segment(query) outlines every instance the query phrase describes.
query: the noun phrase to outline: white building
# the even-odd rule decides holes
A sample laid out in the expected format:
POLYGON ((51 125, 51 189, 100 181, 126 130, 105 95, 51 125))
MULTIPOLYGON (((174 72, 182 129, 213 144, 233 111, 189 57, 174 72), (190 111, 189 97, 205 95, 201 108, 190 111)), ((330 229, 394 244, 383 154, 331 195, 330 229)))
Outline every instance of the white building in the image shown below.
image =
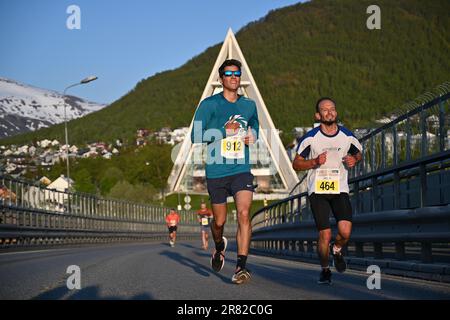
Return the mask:
POLYGON ((67 193, 66 193, 69 187, 69 181, 71 186, 73 186, 74 182, 72 179, 68 179, 63 175, 62 175, 51 183, 44 192, 44 196, 46 204, 46 208, 53 211, 59 211, 64 212, 64 206, 67 202, 68 198, 67 193))
MULTIPOLYGON (((239 93, 255 101, 257 108, 260 128, 258 141, 250 147, 251 171, 255 177, 255 182, 258 186, 253 199, 269 198, 274 199, 281 199, 286 197, 299 180, 297 175, 293 169, 291 162, 279 136, 279 131, 275 127, 248 65, 233 33, 229 30, 210 75, 200 100, 221 92, 223 89, 217 71, 224 60, 233 58, 239 60, 242 64, 243 73, 241 79, 239 93)), ((179 147, 171 174, 168 179, 169 192, 185 192, 201 194, 207 194, 205 172, 206 144, 192 144, 189 138, 185 138, 179 147)), ((184 136, 189 137, 193 124, 193 120, 188 130, 184 136)), ((159 134, 164 132, 163 128, 159 134)))
POLYGON ((45 148, 49 147, 52 143, 52 141, 45 139, 44 140, 37 142, 38 146, 39 146, 45 149, 45 148))

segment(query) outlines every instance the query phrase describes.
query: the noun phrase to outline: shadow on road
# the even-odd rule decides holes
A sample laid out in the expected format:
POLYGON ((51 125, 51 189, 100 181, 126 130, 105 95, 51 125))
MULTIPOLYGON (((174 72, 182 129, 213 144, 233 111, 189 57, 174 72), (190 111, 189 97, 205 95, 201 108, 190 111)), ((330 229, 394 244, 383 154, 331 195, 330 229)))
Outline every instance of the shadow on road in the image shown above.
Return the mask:
POLYGON ((159 254, 165 256, 185 266, 189 267, 196 273, 204 277, 209 277, 210 275, 214 275, 226 283, 231 283, 231 280, 224 276, 218 273, 212 271, 210 267, 203 264, 201 264, 196 261, 186 257, 177 252, 173 252, 165 250, 159 254))
POLYGON ((67 300, 154 300, 153 296, 147 293, 143 293, 135 295, 131 297, 109 296, 101 296, 100 291, 98 286, 91 286, 77 290, 70 290, 64 285, 41 294, 33 298, 33 300, 58 300, 62 299, 67 300))

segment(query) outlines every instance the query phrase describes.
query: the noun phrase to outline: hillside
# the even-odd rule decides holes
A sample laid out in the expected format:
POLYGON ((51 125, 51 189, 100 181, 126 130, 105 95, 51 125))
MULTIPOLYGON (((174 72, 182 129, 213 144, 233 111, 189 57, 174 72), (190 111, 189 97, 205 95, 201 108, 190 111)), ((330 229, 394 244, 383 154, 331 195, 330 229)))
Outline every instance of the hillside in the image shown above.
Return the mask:
MULTIPOLYGON (((258 21, 251 23, 235 34, 276 126, 288 134, 293 127, 311 125, 313 106, 319 96, 328 95, 336 99, 342 121, 351 128, 364 126, 404 103, 448 80, 450 65, 448 54, 450 48, 449 21, 450 2, 446 0, 422 1, 418 0, 376 1, 381 10, 381 30, 367 30, 366 25, 366 9, 374 1, 356 0, 315 0, 308 2, 273 11, 258 21)), ((134 89, 106 108, 69 123, 71 142, 76 143, 94 140, 111 141, 116 138, 131 139, 137 128, 159 129, 164 126, 177 127, 189 125, 198 102, 221 45, 217 44, 177 69, 160 73, 139 82, 134 89)), ((5 143, 30 141, 34 138, 62 138, 63 130, 61 124, 50 128, 0 141, 5 143)))

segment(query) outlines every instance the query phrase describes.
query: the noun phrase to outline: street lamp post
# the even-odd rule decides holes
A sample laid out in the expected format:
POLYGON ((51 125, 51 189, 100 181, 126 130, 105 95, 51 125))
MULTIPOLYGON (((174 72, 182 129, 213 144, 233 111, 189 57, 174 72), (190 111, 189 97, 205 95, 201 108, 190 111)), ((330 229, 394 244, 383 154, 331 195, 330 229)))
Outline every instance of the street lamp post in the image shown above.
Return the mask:
POLYGON ((70 190, 70 183, 69 164, 69 155, 68 134, 67 124, 66 109, 66 104, 65 99, 66 91, 70 88, 75 87, 75 86, 88 83, 97 79, 97 77, 95 76, 91 76, 84 79, 77 83, 71 85, 65 88, 63 92, 64 115, 65 131, 65 135, 66 155, 67 175, 68 189, 69 192, 70 190))

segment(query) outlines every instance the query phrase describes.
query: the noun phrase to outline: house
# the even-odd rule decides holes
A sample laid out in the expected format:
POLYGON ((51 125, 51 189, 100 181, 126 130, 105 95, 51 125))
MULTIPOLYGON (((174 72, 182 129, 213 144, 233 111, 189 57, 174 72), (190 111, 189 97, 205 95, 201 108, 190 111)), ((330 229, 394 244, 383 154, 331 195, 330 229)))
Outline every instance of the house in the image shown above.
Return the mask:
POLYGON ((73 145, 73 146, 69 148, 69 153, 77 154, 78 153, 78 149, 76 145, 73 145))
POLYGON ((104 154, 103 153, 103 158, 107 159, 111 159, 112 155, 112 153, 108 152, 104 154))
POLYGON ((90 149, 88 148, 80 148, 77 153, 77 155, 81 157, 82 155, 90 151, 90 149))
POLYGON ((16 170, 17 169, 17 165, 13 163, 8 163, 5 170, 8 174, 10 174, 16 170))
POLYGON ((136 134, 138 138, 139 137, 143 138, 146 137, 150 134, 150 131, 147 129, 138 129, 136 134))
POLYGON ((63 208, 68 199, 67 193, 66 193, 69 188, 69 182, 72 187, 74 183, 73 179, 69 179, 63 175, 62 175, 46 187, 48 188, 44 192, 44 197, 46 202, 50 204, 50 210, 62 211, 64 210, 57 210, 54 208, 63 208))
POLYGON ((20 168, 22 167, 17 167, 16 169, 10 172, 9 171, 9 175, 14 179, 17 179, 18 178, 26 173, 26 169, 20 168))
POLYGON ((63 175, 61 175, 61 176, 47 186, 48 189, 52 189, 57 191, 66 192, 69 186, 69 181, 71 186, 75 183, 74 182, 72 179, 69 179, 63 175))
POLYGON ((86 153, 90 151, 90 149, 88 148, 80 148, 77 153, 78 156, 81 156, 86 153))
POLYGON ((107 144, 102 142, 99 142, 95 144, 95 148, 99 151, 102 152, 102 151, 107 149, 108 148, 107 144))
POLYGON ((44 140, 37 142, 38 146, 39 146, 45 149, 46 148, 50 146, 51 146, 52 142, 52 141, 45 139, 44 140))
POLYGON ((36 154, 37 148, 33 146, 32 146, 28 149, 28 153, 32 156, 34 156, 36 154))
POLYGON ((61 154, 57 153, 58 154, 49 153, 45 153, 39 157, 41 160, 41 165, 44 166, 51 166, 59 162, 60 161, 59 157, 64 155, 64 160, 65 158, 65 154, 61 154))
POLYGON ((18 148, 17 152, 20 154, 26 154, 28 153, 28 149, 29 149, 28 145, 24 145, 24 146, 18 148))
POLYGON ((188 133, 189 129, 188 127, 184 127, 182 128, 178 128, 176 129, 170 134, 173 142, 175 143, 179 143, 183 141, 188 133))
POLYGON ((51 145, 55 147, 59 145, 60 145, 59 141, 55 139, 55 141, 54 139, 51 143, 51 145))
POLYGON ((91 148, 91 150, 87 152, 82 155, 82 158, 91 158, 96 157, 98 156, 98 152, 94 149, 93 151, 91 148))
POLYGON ((146 139, 139 137, 141 138, 137 138, 136 141, 136 145, 139 146, 146 146, 147 144, 147 140, 144 140, 146 139))

